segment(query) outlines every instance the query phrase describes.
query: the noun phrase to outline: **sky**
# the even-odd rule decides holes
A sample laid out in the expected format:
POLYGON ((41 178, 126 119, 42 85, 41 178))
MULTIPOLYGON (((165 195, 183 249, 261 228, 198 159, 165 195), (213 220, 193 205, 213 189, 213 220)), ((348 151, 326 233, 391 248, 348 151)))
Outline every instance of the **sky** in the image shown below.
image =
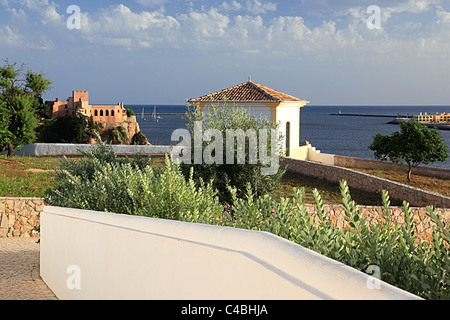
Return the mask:
POLYGON ((44 96, 44 100, 66 99, 76 90, 89 90, 90 102, 94 104, 155 104, 184 105, 186 100, 246 82, 250 75, 253 81, 309 101, 315 105, 450 105, 450 0, 372 0, 368 1, 310 0, 281 1, 271 0, 223 0, 217 1, 189 0, 67 1, 33 0, 0 0, 0 59, 23 64, 33 72, 42 72, 53 81, 52 88, 44 96))

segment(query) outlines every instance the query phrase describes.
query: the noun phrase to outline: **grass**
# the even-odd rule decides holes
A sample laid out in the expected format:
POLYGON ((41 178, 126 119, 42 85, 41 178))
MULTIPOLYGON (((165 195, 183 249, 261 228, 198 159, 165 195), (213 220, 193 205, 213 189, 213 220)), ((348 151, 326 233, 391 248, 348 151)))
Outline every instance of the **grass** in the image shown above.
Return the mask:
MULTIPOLYGON (((44 197, 44 191, 55 184, 54 173, 54 169, 58 167, 60 157, 36 157, 16 156, 12 158, 8 158, 5 156, 0 156, 0 197, 44 197)), ((289 197, 293 195, 292 191, 294 187, 305 187, 306 193, 306 197, 305 201, 308 203, 315 203, 311 192, 316 188, 319 190, 325 203, 341 203, 341 198, 338 184, 334 184, 323 180, 286 172, 281 185, 275 196, 276 197, 289 197)), ((365 192, 357 190, 352 190, 352 196, 358 204, 371 205, 381 205, 381 196, 377 194, 365 192)), ((156 165, 163 163, 156 157, 154 163, 156 165)))
POLYGON ((59 158, 43 157, 20 157, 6 158, 6 156, 0 156, 0 196, 5 197, 44 197, 44 190, 54 185, 55 181, 53 173, 53 169, 59 164, 59 158))
POLYGON ((375 169, 365 169, 351 168, 374 176, 375 176, 408 185, 413 187, 450 197, 450 180, 434 177, 429 177, 417 175, 412 174, 411 181, 408 181, 406 173, 398 171, 390 171, 375 169))
MULTIPOLYGON (((306 176, 295 173, 286 172, 281 185, 277 193, 276 197, 288 197, 292 196, 294 187, 298 188, 305 187, 305 203, 315 203, 313 198, 312 191, 317 188, 319 191, 325 204, 342 204, 340 189, 338 183, 333 183, 320 179, 306 176)), ((353 200, 360 205, 382 205, 381 196, 381 192, 380 194, 368 192, 352 188, 350 188, 353 200)), ((401 205, 400 201, 397 203, 391 199, 391 205, 401 205)))
MULTIPOLYGON (((60 157, 38 157, 16 156, 12 158, 8 158, 5 156, 0 156, 0 197, 44 197, 44 191, 55 184, 54 173, 54 169, 58 167, 60 157)), ((338 184, 319 179, 287 172, 284 177, 282 183, 275 196, 275 198, 292 196, 292 191, 294 187, 305 187, 306 193, 305 201, 308 203, 315 203, 311 192, 316 188, 319 190, 325 203, 341 203, 341 197, 338 184)), ((411 183, 407 181, 406 174, 402 172, 364 169, 355 169, 372 175, 410 185, 414 187, 444 195, 450 197, 450 180, 413 175, 411 183)), ((381 205, 381 195, 354 189, 351 190, 353 199, 359 204, 364 205, 381 205)), ((154 163, 156 165, 163 163, 156 157, 154 163)), ((392 200, 392 205, 401 206, 400 201, 396 202, 392 200)))

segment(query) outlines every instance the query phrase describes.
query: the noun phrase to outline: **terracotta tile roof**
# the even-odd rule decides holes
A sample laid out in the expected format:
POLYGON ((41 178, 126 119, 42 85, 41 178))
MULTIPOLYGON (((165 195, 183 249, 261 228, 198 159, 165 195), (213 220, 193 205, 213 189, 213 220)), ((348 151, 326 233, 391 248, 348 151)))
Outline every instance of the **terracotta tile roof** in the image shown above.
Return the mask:
POLYGON ((238 85, 213 93, 205 95, 201 97, 189 100, 190 103, 197 102, 202 102, 221 101, 225 99, 229 101, 254 101, 274 102, 293 101, 305 101, 305 100, 297 98, 291 95, 286 94, 251 81, 238 85))

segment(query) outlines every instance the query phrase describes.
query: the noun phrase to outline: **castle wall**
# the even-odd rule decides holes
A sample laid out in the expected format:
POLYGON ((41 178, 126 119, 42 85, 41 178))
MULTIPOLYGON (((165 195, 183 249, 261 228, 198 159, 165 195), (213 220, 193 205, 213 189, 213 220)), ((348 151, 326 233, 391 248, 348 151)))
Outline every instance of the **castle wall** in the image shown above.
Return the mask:
POLYGON ((89 105, 90 114, 95 122, 124 122, 124 112, 123 105, 124 104, 120 103, 116 105, 89 105))
POLYGON ((123 103, 119 103, 116 105, 89 105, 89 95, 88 91, 73 91, 72 96, 65 101, 61 101, 57 99, 55 101, 48 103, 53 107, 52 118, 53 119, 60 117, 73 115, 77 110, 84 115, 88 117, 92 116, 95 122, 108 122, 117 123, 125 121, 123 103))

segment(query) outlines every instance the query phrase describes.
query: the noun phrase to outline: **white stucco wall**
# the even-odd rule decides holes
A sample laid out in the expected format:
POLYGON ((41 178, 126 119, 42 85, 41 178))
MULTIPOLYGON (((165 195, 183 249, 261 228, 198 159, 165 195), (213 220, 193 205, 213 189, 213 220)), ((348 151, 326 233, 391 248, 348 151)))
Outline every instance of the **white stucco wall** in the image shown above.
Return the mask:
POLYGON ((205 225, 54 207, 46 207, 41 215, 41 243, 40 270, 42 278, 59 299, 110 299, 205 300, 263 300, 334 299, 417 299, 417 297, 373 278, 363 273, 283 239, 268 233, 205 225), (374 281, 379 285, 373 287, 374 281))
MULTIPOLYGON (((292 103, 288 104, 284 103, 277 108, 277 121, 280 122, 280 130, 285 138, 287 137, 286 132, 286 125, 289 121, 290 125, 290 146, 291 150, 300 147, 300 104, 292 103)), ((285 145, 282 146, 285 147, 285 145)))
MULTIPOLYGON (((80 155, 81 151, 85 152, 95 147, 97 145, 81 144, 45 143, 36 143, 27 145, 21 148, 21 150, 16 152, 15 155, 32 156, 46 156, 69 155, 80 155)), ((177 153, 181 152, 181 147, 161 146, 145 146, 123 145, 112 145, 112 147, 117 154, 128 154, 130 155, 138 153, 145 154, 164 154, 177 153)))
MULTIPOLYGON (((261 116, 280 124, 279 130, 286 140, 286 126, 287 122, 290 122, 290 144, 291 150, 300 147, 300 108, 305 104, 302 102, 285 102, 281 103, 276 107, 276 111, 272 113, 270 107, 262 102, 232 102, 227 102, 227 107, 237 105, 235 106, 246 108, 252 116, 259 118, 261 116)), ((204 113, 208 114, 207 110, 211 103, 205 104, 204 113)), ((282 149, 285 150, 286 143, 282 143, 282 149)))

